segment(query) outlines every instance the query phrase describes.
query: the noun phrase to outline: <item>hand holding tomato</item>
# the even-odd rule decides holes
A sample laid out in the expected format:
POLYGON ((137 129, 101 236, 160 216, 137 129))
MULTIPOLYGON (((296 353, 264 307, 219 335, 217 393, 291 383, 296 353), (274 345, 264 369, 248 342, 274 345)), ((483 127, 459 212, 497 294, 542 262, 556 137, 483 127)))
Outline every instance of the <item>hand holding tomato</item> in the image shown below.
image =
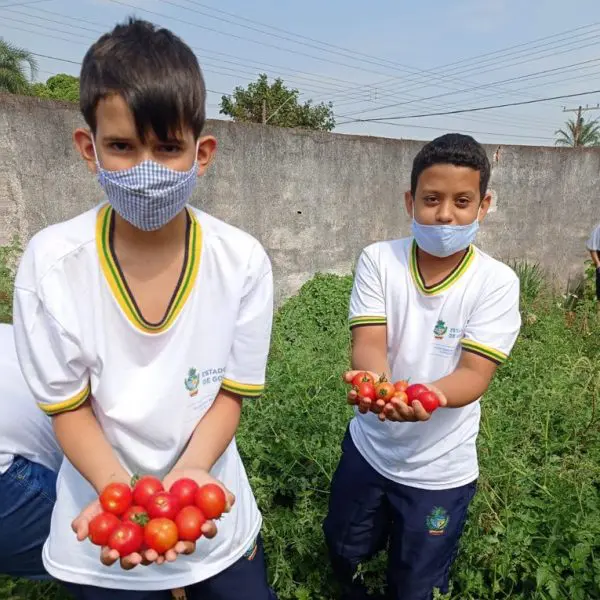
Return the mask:
MULTIPOLYGON (((92 521, 104 513, 100 500, 96 499, 87 506, 72 523, 72 528, 75 533, 79 541, 83 541, 92 534, 96 534, 98 530, 101 530, 108 525, 108 517, 105 524, 96 520, 93 526, 91 526, 92 521)), ((137 552, 121 557, 118 550, 112 549, 107 545, 101 546, 100 560, 106 566, 110 566, 120 559, 121 567, 125 570, 129 570, 142 563, 147 564, 153 561, 148 561, 145 556, 137 552)))
POLYGON ((343 374, 344 381, 352 386, 347 396, 347 400, 349 404, 357 406, 359 411, 364 415, 370 410, 377 413, 381 412, 385 405, 385 401, 377 396, 376 384, 380 379, 380 375, 370 371, 350 370, 343 374))
POLYGON ((384 409, 385 418, 391 421, 402 422, 409 422, 426 421, 430 419, 432 412, 439 407, 443 407, 447 405, 447 400, 443 393, 438 389, 431 385, 417 384, 413 384, 404 391, 394 396, 384 409), (403 393, 406 397, 405 401, 399 397, 403 393))
MULTIPOLYGON (((210 508, 222 508, 221 513, 226 513, 230 511, 235 501, 234 495, 206 471, 202 469, 175 469, 167 475, 163 482, 164 488, 175 493, 181 493, 181 489, 178 490, 179 485, 172 489, 175 483, 183 479, 193 481, 197 484, 198 488, 207 488, 202 493, 203 498, 206 495, 207 489, 210 493, 210 488, 214 485, 223 491, 223 502, 221 506, 217 506, 215 499, 211 494, 208 494, 211 503, 210 508)), ((201 532, 204 537, 209 538, 213 538, 217 533, 217 527, 213 519, 208 519, 201 526, 201 532)), ((180 553, 190 553, 194 551, 196 543, 187 541, 183 542, 179 541, 174 550, 185 549, 190 551, 180 553)), ((195 503, 198 507, 197 497, 198 489, 194 494, 195 503)))

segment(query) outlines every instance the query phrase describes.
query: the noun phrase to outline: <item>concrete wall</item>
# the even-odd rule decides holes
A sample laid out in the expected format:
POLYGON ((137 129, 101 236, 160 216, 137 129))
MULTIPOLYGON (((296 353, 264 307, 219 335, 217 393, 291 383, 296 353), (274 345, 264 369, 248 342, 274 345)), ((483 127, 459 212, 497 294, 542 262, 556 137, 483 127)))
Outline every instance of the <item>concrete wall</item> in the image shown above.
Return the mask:
MULTIPOLYGON (((316 272, 349 273, 361 248, 372 241, 407 235, 410 226, 403 207, 403 193, 409 184, 411 161, 423 142, 297 131, 257 125, 245 125, 210 120, 206 129, 219 139, 217 160, 197 187, 192 203, 212 214, 245 229, 262 241, 274 262, 278 300, 293 293, 316 272)), ((600 170, 600 149, 577 150, 515 146, 487 147, 493 166, 491 185, 496 202, 478 237, 480 247, 502 259, 520 258, 539 262, 562 282, 580 271, 586 255, 585 240, 600 217, 598 206, 598 185, 600 170)), ((74 150, 71 141, 72 130, 81 123, 77 108, 69 104, 20 97, 0 95, 0 244, 8 242, 15 231, 24 242, 42 227, 85 211, 103 198, 101 190, 74 150)))

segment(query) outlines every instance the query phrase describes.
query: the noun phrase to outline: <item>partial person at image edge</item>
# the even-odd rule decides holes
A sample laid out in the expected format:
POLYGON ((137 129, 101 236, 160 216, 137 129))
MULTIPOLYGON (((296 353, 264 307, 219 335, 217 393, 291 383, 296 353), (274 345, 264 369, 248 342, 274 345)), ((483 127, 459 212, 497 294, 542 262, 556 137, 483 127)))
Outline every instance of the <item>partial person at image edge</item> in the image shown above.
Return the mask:
POLYGON ((171 598, 171 589, 184 588, 188 600, 269 600, 275 597, 268 585, 261 536, 262 519, 234 439, 244 400, 262 395, 272 326, 273 286, 271 263, 262 245, 250 235, 189 205, 192 191, 214 158, 216 139, 201 135, 205 119, 206 88, 199 64, 192 50, 170 31, 132 18, 95 42, 83 58, 80 81, 81 108, 87 127, 75 130, 74 143, 106 194, 106 201, 71 220, 47 227, 32 238, 21 259, 15 283, 14 312, 15 339, 22 371, 41 409, 53 418, 55 433, 65 455, 58 478, 57 498, 43 559, 46 570, 80 600, 158 600, 171 598), (181 542, 161 556, 149 549, 120 558, 112 549, 95 547, 86 539, 90 520, 101 511, 97 495, 111 482, 129 483, 133 473, 159 476, 167 489, 177 478, 190 477, 201 485, 212 482, 225 488, 230 508, 218 523, 207 522, 197 543, 181 542))
POLYGON ((600 302, 600 224, 598 224, 592 232, 587 243, 587 248, 590 253, 591 258, 596 270, 595 277, 596 297, 600 302))
POLYGON ((0 438, 0 574, 37 580, 50 579, 42 563, 42 548, 49 532, 51 515, 56 495, 56 478, 62 459, 62 453, 54 435, 50 418, 39 410, 21 373, 14 344, 13 326, 0 323, 0 438))
MULTIPOLYGON (((428 385, 441 399, 442 406, 429 415, 421 405, 409 406, 398 399, 383 408, 377 403, 360 401, 342 444, 342 457, 332 480, 329 511, 323 525, 334 571, 344 589, 344 600, 370 599, 356 574, 360 564, 388 546, 387 598, 395 600, 432 600, 435 589, 448 593, 449 576, 479 474, 476 444, 480 420, 480 400, 499 365, 506 361, 520 332, 519 279, 509 267, 491 257, 472 244, 492 200, 487 190, 491 168, 484 149, 470 136, 447 134, 425 145, 414 160, 409 191, 404 201, 412 222, 412 237, 375 243, 365 248, 358 259, 348 315, 352 334, 352 369, 345 377, 348 383, 359 370, 386 374, 390 381, 407 380, 428 385)), ((351 391, 348 401, 358 403, 355 391, 351 391)))

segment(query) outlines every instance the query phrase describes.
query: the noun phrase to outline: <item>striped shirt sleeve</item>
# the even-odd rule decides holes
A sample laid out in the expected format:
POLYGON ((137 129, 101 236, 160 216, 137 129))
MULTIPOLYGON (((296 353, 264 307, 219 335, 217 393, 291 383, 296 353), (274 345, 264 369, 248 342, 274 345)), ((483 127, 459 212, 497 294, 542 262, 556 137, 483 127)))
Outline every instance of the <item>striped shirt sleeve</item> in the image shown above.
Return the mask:
POLYGON ((349 324, 351 328, 359 326, 372 325, 385 325, 387 321, 383 288, 379 268, 366 248, 360 255, 356 266, 350 302, 349 315, 349 324))
POLYGON ((461 343, 463 351, 473 353, 483 357, 497 364, 501 364, 506 361, 517 339, 521 325, 521 318, 519 308, 519 281, 515 274, 508 280, 493 286, 488 293, 482 296, 468 322, 461 343))
POLYGON ((14 314, 14 335, 21 371, 38 405, 46 414, 51 416, 77 409, 86 401, 90 394, 89 376, 83 361, 80 347, 73 334, 68 334, 61 324, 51 315, 35 292, 15 288, 14 314))
POLYGON ((236 320, 233 342, 227 364, 224 378, 221 384, 222 389, 246 398, 256 398, 263 394, 267 361, 269 352, 273 317, 273 278, 270 260, 262 247, 257 247, 253 253, 251 270, 246 281, 236 320))

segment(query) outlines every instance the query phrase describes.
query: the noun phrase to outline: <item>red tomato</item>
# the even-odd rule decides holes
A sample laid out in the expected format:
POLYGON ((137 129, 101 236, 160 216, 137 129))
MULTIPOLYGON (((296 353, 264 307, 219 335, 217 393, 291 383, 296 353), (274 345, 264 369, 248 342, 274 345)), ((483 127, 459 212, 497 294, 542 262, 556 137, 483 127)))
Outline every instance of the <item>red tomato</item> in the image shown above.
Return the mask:
POLYGON ((123 483, 112 483, 105 487, 99 497, 100 503, 105 512, 109 512, 118 516, 122 515, 132 504, 132 492, 129 486, 123 483))
POLYGON ((359 398, 364 398, 372 400, 376 400, 376 393, 375 388, 373 384, 368 382, 359 384, 356 388, 356 391, 359 398))
POLYGON ((129 508, 121 517, 123 522, 131 521, 140 525, 144 526, 147 522, 149 520, 149 516, 146 509, 142 506, 134 505, 129 508))
POLYGON ((169 492, 178 498, 180 506, 183 507, 194 505, 195 494, 199 487, 197 483, 193 480, 188 478, 181 478, 174 482, 172 486, 170 487, 169 492))
POLYGON ((431 413, 436 410, 439 406, 439 398, 435 393, 430 391, 426 391, 421 393, 416 399, 420 402, 425 410, 429 413, 431 413))
POLYGON ((393 396, 395 392, 394 386, 390 383, 386 381, 383 381, 375 385, 375 390, 377 399, 381 399, 386 401, 390 400, 393 396))
POLYGON ((132 522, 123 522, 116 527, 109 537, 108 544, 110 548, 118 551, 120 557, 127 556, 133 553, 141 551, 144 536, 142 527, 132 522))
POLYGON ((106 512, 102 512, 91 520, 89 524, 89 538, 92 543, 99 546, 103 546, 107 545, 110 535, 120 523, 119 518, 114 514, 106 512))
POLYGON ((216 484, 207 484, 198 489, 195 496, 195 504, 202 512, 207 519, 216 519, 220 517, 224 511, 226 506, 226 495, 222 488, 216 484))
POLYGON ((353 378, 351 384, 356 387, 363 383, 367 383, 374 384, 375 382, 374 378, 370 374, 366 372, 360 372, 353 378))
POLYGON ((167 518, 157 518, 151 520, 146 526, 144 530, 144 542, 150 548, 155 550, 158 554, 162 555, 177 544, 179 537, 177 526, 173 521, 167 518))
POLYGON ((405 392, 409 386, 408 382, 405 380, 401 380, 394 383, 394 388, 396 392, 405 392))
POLYGON ((134 477, 135 484, 133 482, 133 502, 137 505, 145 507, 149 499, 156 493, 164 490, 162 482, 153 476, 144 476, 136 480, 134 477))
POLYGON ((405 391, 408 397, 409 404, 411 404, 413 400, 417 399, 420 395, 422 393, 429 391, 429 390, 425 385, 419 384, 410 385, 405 391))
POLYGON ((393 398, 395 398, 406 404, 408 404, 408 398, 406 393, 402 391, 397 391, 396 393, 395 391, 393 398))
POLYGON ((207 520, 201 510, 195 506, 186 506, 179 512, 175 520, 180 540, 195 542, 202 534, 202 526, 207 520))
POLYGON ((180 506, 178 498, 169 492, 161 491, 153 495, 149 500, 146 507, 150 519, 163 518, 174 520, 180 509, 180 506))

